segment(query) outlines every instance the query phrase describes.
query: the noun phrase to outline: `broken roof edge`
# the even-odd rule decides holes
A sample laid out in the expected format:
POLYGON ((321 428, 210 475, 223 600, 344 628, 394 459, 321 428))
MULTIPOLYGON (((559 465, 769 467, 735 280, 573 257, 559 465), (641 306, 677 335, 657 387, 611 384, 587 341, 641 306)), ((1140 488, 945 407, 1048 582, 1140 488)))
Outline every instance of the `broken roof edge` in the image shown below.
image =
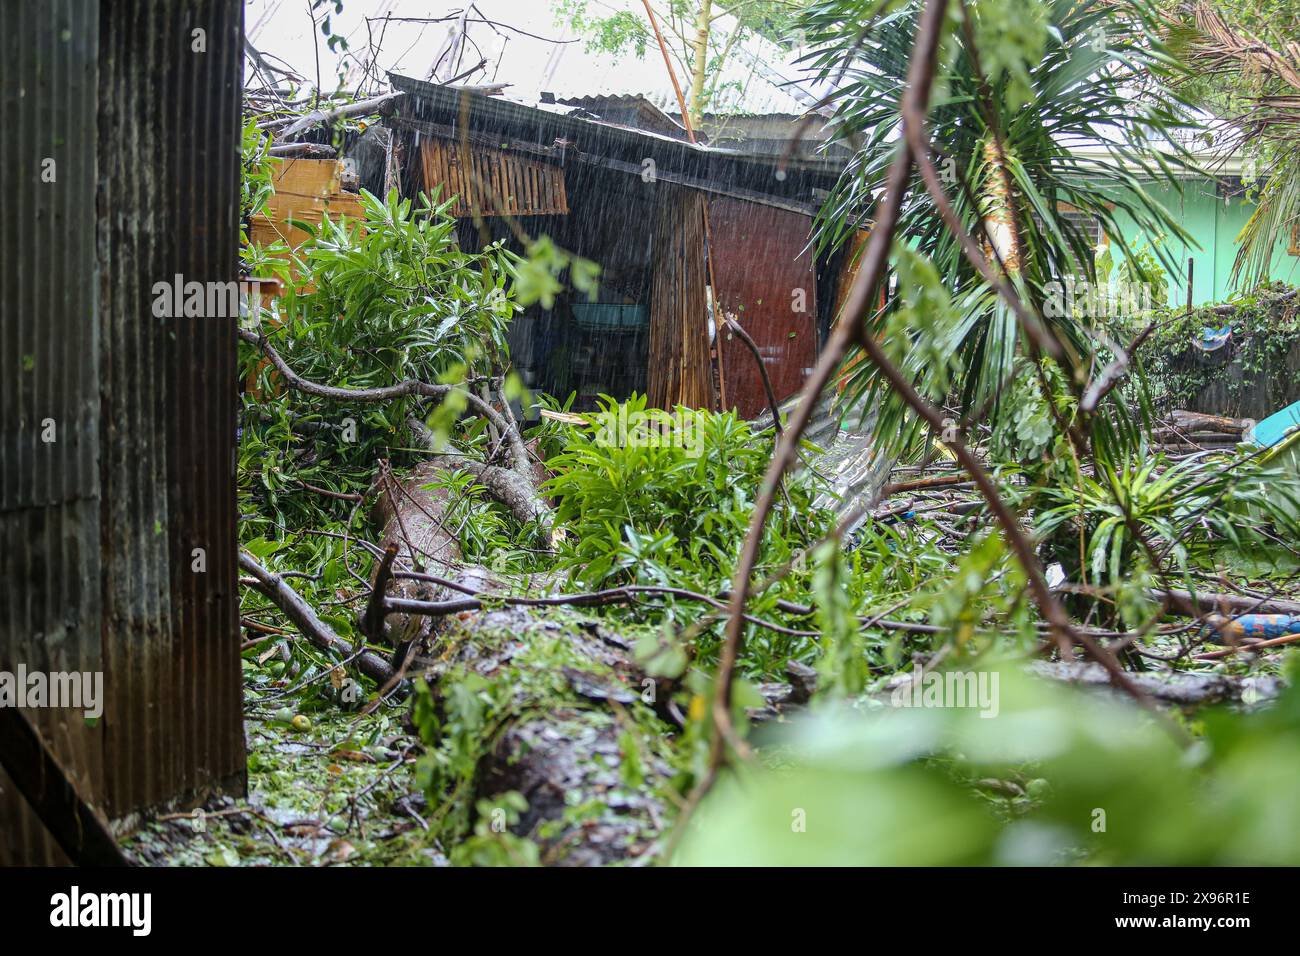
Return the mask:
POLYGON ((546 108, 547 104, 530 105, 501 97, 486 96, 471 90, 457 89, 389 72, 388 77, 394 89, 408 95, 397 100, 404 105, 413 99, 432 103, 435 107, 450 111, 459 107, 462 96, 470 96, 474 106, 497 119, 534 126, 539 114, 575 130, 594 127, 604 131, 615 131, 628 137, 654 142, 699 155, 769 166, 838 176, 842 163, 828 159, 815 159, 797 155, 788 157, 692 143, 663 134, 575 116, 546 108))
POLYGON ((655 176, 665 182, 814 216, 820 206, 823 191, 831 187, 840 174, 840 164, 832 160, 792 157, 699 145, 659 133, 592 120, 557 111, 554 104, 535 107, 497 97, 488 97, 390 73, 392 87, 406 95, 398 99, 397 115, 388 117, 388 125, 418 130, 447 139, 459 129, 468 107, 469 130, 484 146, 499 140, 503 148, 516 147, 554 162, 577 161, 591 163, 628 174, 643 175, 647 159, 653 161, 655 176))
MULTIPOLYGON (((610 93, 612 94, 553 95, 556 103, 586 108, 599 104, 611 103, 623 106, 643 105, 656 116, 662 117, 685 132, 685 128, 681 122, 681 114, 679 110, 661 108, 645 94, 635 93, 610 93)), ((740 110, 712 111, 707 109, 701 115, 702 120, 708 122, 724 122, 730 120, 782 120, 792 122, 801 121, 816 111, 809 109, 798 112, 763 112, 740 110)))
POLYGON ((689 138, 689 133, 678 117, 665 111, 641 94, 614 94, 612 95, 598 95, 555 97, 555 103, 582 109, 592 109, 603 104, 615 104, 619 106, 635 107, 680 132, 682 138, 689 138))

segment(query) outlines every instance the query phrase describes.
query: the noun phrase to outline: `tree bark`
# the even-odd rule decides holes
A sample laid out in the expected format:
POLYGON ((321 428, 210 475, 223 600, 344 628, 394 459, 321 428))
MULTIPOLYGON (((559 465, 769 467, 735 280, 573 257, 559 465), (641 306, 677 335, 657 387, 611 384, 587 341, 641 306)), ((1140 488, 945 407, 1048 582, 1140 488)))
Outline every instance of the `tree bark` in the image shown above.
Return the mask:
MULTIPOLYGON (((637 860, 652 853, 668 812, 659 795, 672 775, 667 762, 655 754, 667 725, 653 732, 658 683, 646 679, 632 657, 631 642, 566 608, 512 606, 484 609, 443 614, 388 612, 385 631, 398 659, 415 643, 408 675, 427 682, 435 701, 442 705, 456 683, 471 674, 492 680, 508 673, 514 659, 556 640, 567 648, 556 681, 512 685, 512 712, 495 734, 483 731, 471 806, 496 803, 508 790, 523 794, 529 807, 510 831, 538 843, 544 862, 559 865, 596 865, 637 860), (623 785, 623 761, 635 758, 645 785, 633 788, 623 785), (567 822, 566 809, 587 804, 601 808, 593 820, 567 822), (637 755, 625 752, 630 740, 637 755)), ((516 593, 519 586, 480 566, 464 563, 447 515, 454 495, 435 482, 455 470, 468 469, 483 477, 490 492, 503 491, 522 509, 541 499, 529 483, 525 494, 514 471, 441 456, 422 464, 404 479, 391 478, 379 504, 384 546, 397 546, 396 572, 387 589, 388 599, 428 602, 466 598, 466 592, 516 593), (418 568, 425 578, 401 578, 403 568, 418 568)), ((457 799, 455 793, 432 793, 430 806, 457 799)))
POLYGON ((688 103, 691 115, 690 119, 693 126, 698 129, 703 113, 703 103, 708 55, 708 43, 711 25, 711 0, 699 0, 699 5, 694 36, 691 45, 692 56, 691 69, 691 83, 688 103))

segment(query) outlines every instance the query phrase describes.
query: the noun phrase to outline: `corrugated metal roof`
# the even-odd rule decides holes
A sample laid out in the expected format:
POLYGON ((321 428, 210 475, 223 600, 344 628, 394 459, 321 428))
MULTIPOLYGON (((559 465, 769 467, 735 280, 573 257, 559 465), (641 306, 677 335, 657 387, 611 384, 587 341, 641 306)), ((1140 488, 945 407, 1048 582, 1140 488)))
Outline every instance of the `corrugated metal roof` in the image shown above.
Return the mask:
POLYGON ((483 133, 489 146, 499 142, 490 138, 497 135, 517 138, 516 147, 528 141, 530 153, 561 161, 591 162, 640 176, 646 156, 655 158, 657 180, 720 193, 810 214, 815 210, 820 190, 827 188, 839 171, 833 162, 794 156, 782 165, 782 157, 697 145, 646 130, 622 128, 536 108, 499 97, 485 96, 394 74, 389 77, 394 88, 410 95, 397 99, 397 114, 388 121, 396 126, 419 129, 419 122, 435 121, 434 135, 446 136, 461 123, 462 110, 468 110, 470 130, 483 133))

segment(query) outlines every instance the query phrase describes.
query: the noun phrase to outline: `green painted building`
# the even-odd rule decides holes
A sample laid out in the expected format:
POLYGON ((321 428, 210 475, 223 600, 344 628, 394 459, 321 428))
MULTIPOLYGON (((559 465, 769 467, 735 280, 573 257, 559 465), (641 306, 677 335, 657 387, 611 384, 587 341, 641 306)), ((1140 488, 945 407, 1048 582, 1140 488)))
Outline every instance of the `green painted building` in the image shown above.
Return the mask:
MULTIPOLYGON (((1181 304, 1187 301, 1187 260, 1193 260, 1192 302, 1196 305, 1225 300, 1237 292, 1231 281, 1232 266, 1238 250, 1237 238, 1253 212, 1254 204, 1247 200, 1241 185, 1241 162, 1234 158, 1218 168, 1218 178, 1192 177, 1181 180, 1181 191, 1164 182, 1147 184, 1148 193, 1163 205, 1192 237, 1194 244, 1187 244, 1173 237, 1165 239, 1165 249, 1179 264, 1178 273, 1169 275, 1170 304, 1181 304)), ((1300 286, 1300 253, 1293 236, 1278 236, 1271 271, 1272 279, 1300 286)), ((1127 216, 1119 216, 1119 223, 1123 237, 1132 248, 1150 247, 1154 238, 1145 236, 1127 216)))

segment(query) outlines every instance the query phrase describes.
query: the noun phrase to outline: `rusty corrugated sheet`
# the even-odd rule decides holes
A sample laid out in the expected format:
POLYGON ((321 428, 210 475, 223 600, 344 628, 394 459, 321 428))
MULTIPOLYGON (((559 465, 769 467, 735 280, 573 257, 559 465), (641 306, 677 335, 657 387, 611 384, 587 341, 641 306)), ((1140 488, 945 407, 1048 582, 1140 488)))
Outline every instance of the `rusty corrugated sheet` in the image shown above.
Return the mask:
MULTIPOLYGON (((736 320, 756 342, 779 403, 797 392, 817 359, 816 279, 812 255, 807 249, 812 221, 808 217, 773 207, 717 196, 709 202, 714 277, 718 287, 718 300, 722 313, 736 320)), ((752 418, 768 407, 765 392, 754 356, 740 341, 724 330, 720 333, 727 401, 743 418, 752 418)))
MULTIPOLYGON (((199 281, 237 279, 242 8, 238 0, 16 0, 0 64, 5 133, 0 149, 8 179, 6 210, 0 226, 0 450, 0 587, 0 665, 47 670, 104 670, 105 716, 91 729, 76 711, 39 710, 29 713, 86 798, 116 819, 153 805, 198 796, 222 784, 242 788, 244 768, 235 576, 234 405, 235 318, 160 319, 153 314, 154 284, 179 275, 199 281), (195 548, 205 551, 206 573, 191 570, 195 548), (47 158, 55 160, 53 182, 43 181, 47 158)), ((52 862, 60 857, 0 776, 0 862, 52 862)))
POLYGON ((105 0, 100 70, 101 87, 99 205, 110 214, 100 224, 103 409, 103 629, 108 697, 105 762, 108 804, 114 815, 209 790, 227 781, 241 782, 244 772, 237 614, 234 469, 236 317, 153 317, 154 284, 180 274, 186 281, 223 282, 238 279, 239 149, 243 7, 238 0, 105 0), (207 571, 192 571, 194 549, 202 549, 207 571))
MULTIPOLYGON (((9 25, 0 41, 0 92, 3 108, 0 167, 5 170, 5 210, 0 223, 0 441, 0 635, 0 670, 97 671, 102 667, 99 639, 99 578, 98 379, 95 265, 95 165, 98 10, 95 2, 27 0, 7 9, 9 25)), ((101 792, 100 729, 88 727, 79 712, 43 709, 27 713, 82 791, 101 792)), ((0 769, 0 863, 50 863, 64 860, 6 774, 0 769)))
POLYGON ((558 166, 521 156, 477 146, 463 148, 461 143, 430 137, 420 146, 425 188, 431 195, 435 187, 441 187, 440 198, 457 197, 450 214, 460 217, 476 213, 480 216, 564 215, 569 213, 563 170, 558 166))

